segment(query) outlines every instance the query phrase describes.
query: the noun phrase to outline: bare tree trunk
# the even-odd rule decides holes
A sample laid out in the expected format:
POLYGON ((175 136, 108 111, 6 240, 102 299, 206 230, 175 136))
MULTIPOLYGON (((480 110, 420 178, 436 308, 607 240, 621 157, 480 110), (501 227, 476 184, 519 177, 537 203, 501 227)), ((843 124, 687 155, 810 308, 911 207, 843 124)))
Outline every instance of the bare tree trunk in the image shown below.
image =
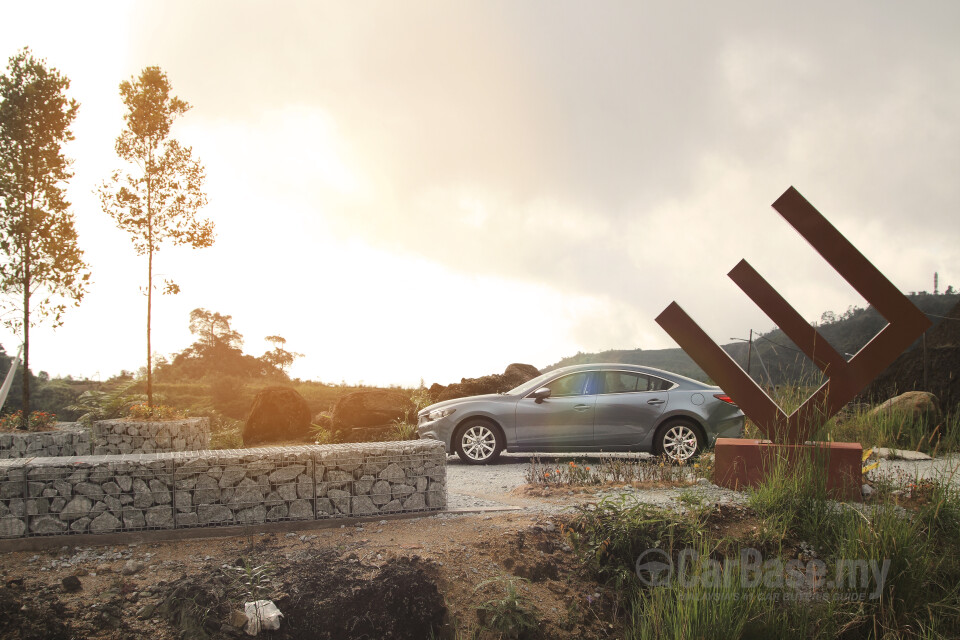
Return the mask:
POLYGON ((22 387, 22 421, 19 429, 27 430, 29 425, 30 407, 29 343, 30 317, 30 281, 31 277, 30 270, 31 253, 30 238, 29 211, 24 211, 27 224, 24 252, 23 308, 24 317, 23 322, 24 349, 23 354, 22 387))
POLYGON ((147 386, 148 406, 153 406, 152 393, 152 362, 151 339, 152 296, 152 245, 148 250, 148 298, 147 321, 147 386))
MULTIPOLYGON (((147 212, 148 234, 148 298, 147 321, 147 385, 148 407, 153 407, 152 384, 152 361, 151 338, 152 298, 152 269, 153 253, 152 230, 152 218, 151 185, 149 177, 147 177, 147 212)), ((148 167, 152 166, 152 152, 148 162, 148 167)))

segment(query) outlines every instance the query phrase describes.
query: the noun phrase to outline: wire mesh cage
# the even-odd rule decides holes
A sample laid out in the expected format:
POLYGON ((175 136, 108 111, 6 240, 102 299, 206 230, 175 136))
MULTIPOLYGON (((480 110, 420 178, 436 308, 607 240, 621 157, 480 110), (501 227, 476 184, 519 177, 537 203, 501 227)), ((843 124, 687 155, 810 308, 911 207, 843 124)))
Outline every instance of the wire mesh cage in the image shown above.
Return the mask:
POLYGON ((152 530, 196 527, 250 525, 283 521, 375 516, 383 514, 437 510, 446 507, 445 454, 440 443, 418 442, 269 447, 227 450, 0 460, 0 538, 152 530))

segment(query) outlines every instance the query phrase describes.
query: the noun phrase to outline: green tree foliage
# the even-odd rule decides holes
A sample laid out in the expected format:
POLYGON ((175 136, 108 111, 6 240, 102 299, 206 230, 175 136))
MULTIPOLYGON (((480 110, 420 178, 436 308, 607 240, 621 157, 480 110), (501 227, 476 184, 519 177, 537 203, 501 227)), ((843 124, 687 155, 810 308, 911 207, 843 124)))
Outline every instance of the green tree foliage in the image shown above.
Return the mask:
POLYGON ((27 48, 10 58, 6 75, 0 77, 0 214, 0 249, 4 258, 0 266, 0 291, 11 296, 12 315, 6 317, 3 323, 23 337, 22 409, 27 416, 31 412, 29 363, 31 326, 42 320, 51 320, 55 327, 61 324, 67 304, 79 304, 83 297, 90 275, 79 246, 69 203, 66 199, 64 184, 72 176, 61 146, 73 138, 70 128, 79 108, 78 102, 65 96, 71 82, 54 68, 47 68, 45 61, 34 58, 27 48))
POLYGON ((278 377, 287 378, 282 371, 262 359, 242 353, 243 336, 231 326, 232 316, 199 308, 191 311, 189 329, 198 339, 183 351, 173 356, 172 362, 168 366, 158 367, 158 376, 166 381, 187 380, 196 380, 208 377, 215 380, 223 376, 234 376, 241 379, 278 377))
POLYGON ((220 347, 239 349, 243 344, 243 336, 231 327, 232 316, 209 311, 202 308, 198 308, 191 311, 189 327, 191 333, 198 336, 198 344, 208 349, 220 347))
MULTIPOLYGON (((222 374, 227 373, 235 375, 250 369, 251 363, 245 359, 242 352, 243 336, 231 327, 232 316, 197 308, 191 312, 189 326, 191 333, 198 337, 197 341, 182 353, 175 357, 174 363, 183 363, 188 360, 192 360, 198 373, 191 377, 201 377, 211 373, 222 374)), ((258 372, 260 367, 255 365, 258 372)))
MULTIPOLYGON (((169 135, 174 120, 188 111, 190 107, 185 101, 170 95, 171 85, 165 73, 157 66, 144 69, 138 78, 120 83, 120 94, 128 111, 124 117, 126 126, 116 141, 115 150, 120 159, 131 165, 127 174, 117 170, 102 186, 99 193, 103 209, 115 220, 117 226, 130 234, 137 253, 148 257, 147 291, 147 395, 149 404, 153 405, 151 331, 154 255, 165 242, 197 248, 210 247, 214 241, 214 225, 210 220, 197 220, 197 211, 208 202, 202 186, 205 178, 203 166, 193 157, 191 148, 182 146, 169 135)), ((179 287, 168 279, 163 292, 174 294, 179 292, 179 287)))
POLYGON ((286 343, 286 339, 278 335, 271 335, 264 339, 274 345, 274 349, 268 351, 261 356, 261 359, 270 366, 280 370, 281 372, 286 373, 286 369, 293 364, 296 358, 303 357, 303 354, 288 351, 284 349, 286 343))

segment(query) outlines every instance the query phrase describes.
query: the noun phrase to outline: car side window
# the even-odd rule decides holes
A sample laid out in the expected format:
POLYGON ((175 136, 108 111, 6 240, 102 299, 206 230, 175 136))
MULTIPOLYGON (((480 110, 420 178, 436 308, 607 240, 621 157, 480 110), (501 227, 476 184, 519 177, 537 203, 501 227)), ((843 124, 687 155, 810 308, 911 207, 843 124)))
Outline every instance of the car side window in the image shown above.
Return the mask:
POLYGON ((646 385, 647 385, 645 390, 650 391, 662 391, 669 390, 673 385, 672 383, 664 379, 652 376, 646 376, 647 380, 646 385))
POLYGON ((641 376, 632 373, 612 371, 608 371, 603 373, 603 378, 604 384, 602 393, 612 394, 615 393, 624 393, 637 391, 641 376))
POLYGON ((601 393, 609 394, 639 392, 654 392, 667 390, 672 387, 672 382, 653 376, 642 374, 618 371, 609 371, 603 373, 603 389, 601 393))
POLYGON ((544 385, 550 388, 551 392, 551 397, 557 397, 583 395, 590 392, 589 385, 591 374, 590 372, 579 372, 563 376, 544 385))

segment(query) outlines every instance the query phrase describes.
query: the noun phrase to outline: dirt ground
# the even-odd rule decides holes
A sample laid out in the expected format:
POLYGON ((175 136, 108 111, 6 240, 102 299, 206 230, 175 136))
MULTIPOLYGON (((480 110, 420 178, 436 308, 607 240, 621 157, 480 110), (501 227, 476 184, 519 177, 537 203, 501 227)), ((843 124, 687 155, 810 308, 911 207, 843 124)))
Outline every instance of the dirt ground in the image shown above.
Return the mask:
POLYGON ((421 638, 438 637, 494 638, 499 635, 480 630, 478 604, 503 599, 511 579, 538 623, 538 630, 524 637, 551 638, 617 638, 621 630, 610 624, 613 596, 582 575, 561 533, 562 517, 515 511, 403 519, 285 533, 256 533, 235 537, 105 546, 63 547, 37 552, 10 552, 0 555, 0 638, 103 638, 210 639, 247 637, 242 630, 244 601, 272 599, 284 615, 280 630, 260 633, 267 638, 421 638))
MULTIPOLYGON (((536 627, 519 638, 623 638, 623 630, 615 611, 617 596, 587 576, 562 532, 573 506, 596 502, 602 494, 597 488, 535 487, 519 484, 496 468, 472 484, 460 481, 461 503, 496 502, 494 510, 443 513, 413 518, 379 520, 322 528, 306 521, 299 529, 267 532, 252 528, 241 535, 123 544, 91 544, 89 539, 39 551, 0 552, 0 639, 114 639, 141 638, 203 640, 245 637, 243 607, 246 602, 263 599, 274 601, 284 615, 279 631, 264 631, 260 637, 301 639, 458 638, 483 640, 502 636, 489 630, 493 612, 482 604, 509 601, 509 587, 515 587, 519 605, 529 610, 536 627)), ((770 534, 742 500, 732 500, 728 490, 699 486, 693 488, 709 511, 707 524, 716 538, 769 551, 770 534)), ((956 458, 948 456, 931 462, 882 461, 882 469, 921 479, 956 467, 956 458)), ((678 506, 682 496, 676 487, 605 487, 655 506, 678 506)), ((799 557, 808 551, 801 541, 783 541, 787 557, 799 557)), ((908 509, 925 496, 919 484, 902 505, 908 509)))

